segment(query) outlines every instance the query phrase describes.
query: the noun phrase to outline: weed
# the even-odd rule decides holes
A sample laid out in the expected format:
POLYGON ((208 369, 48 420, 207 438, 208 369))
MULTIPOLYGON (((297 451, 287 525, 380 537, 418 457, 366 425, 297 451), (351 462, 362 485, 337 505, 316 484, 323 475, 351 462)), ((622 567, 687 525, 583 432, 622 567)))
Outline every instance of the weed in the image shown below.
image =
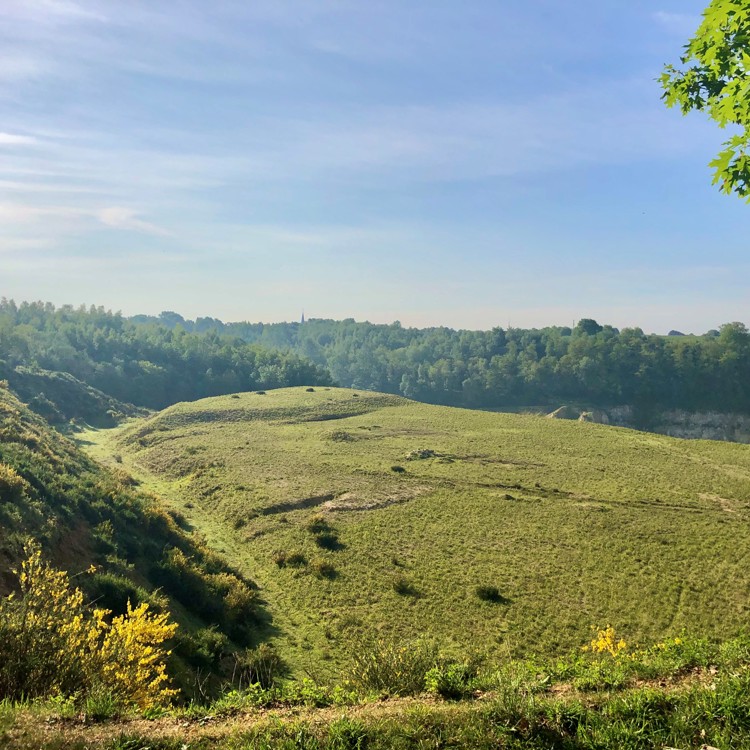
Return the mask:
POLYGON ((258 685, 265 690, 272 688, 287 669, 285 661, 271 644, 264 643, 253 649, 247 649, 235 654, 235 664, 233 682, 238 685, 240 690, 251 685, 258 685))
POLYGON ((428 692, 434 693, 446 699, 457 700, 467 697, 472 691, 472 683, 477 674, 476 664, 448 662, 434 667, 426 672, 425 679, 425 687, 428 692))
POLYGON ((420 594, 411 581, 405 575, 397 575, 392 582, 392 587, 395 592, 401 596, 417 597, 420 594))
MULTIPOLYGON (((102 688, 98 688, 86 696, 82 705, 82 710, 87 719, 96 722, 102 722, 115 718, 120 712, 122 708, 121 702, 116 695, 109 690, 102 688)), ((148 706, 143 710, 148 710, 155 706, 148 706)))
POLYGON ((493 603, 506 603, 508 599, 504 598, 496 586, 488 585, 478 585, 475 589, 475 594, 480 600, 493 603))
POLYGON ((326 533, 321 533, 315 536, 315 542, 318 547, 331 551, 338 551, 344 549, 344 544, 339 539, 335 532, 324 532, 326 533))
POLYGON ((326 560, 319 559, 312 561, 311 566, 312 571, 317 577, 331 580, 335 579, 338 575, 336 568, 326 560))
POLYGON ((355 687, 366 693, 379 693, 389 695, 413 695, 424 691, 425 674, 438 663, 438 649, 434 642, 421 639, 403 642, 387 637, 376 637, 355 642, 351 653, 348 679, 355 687))

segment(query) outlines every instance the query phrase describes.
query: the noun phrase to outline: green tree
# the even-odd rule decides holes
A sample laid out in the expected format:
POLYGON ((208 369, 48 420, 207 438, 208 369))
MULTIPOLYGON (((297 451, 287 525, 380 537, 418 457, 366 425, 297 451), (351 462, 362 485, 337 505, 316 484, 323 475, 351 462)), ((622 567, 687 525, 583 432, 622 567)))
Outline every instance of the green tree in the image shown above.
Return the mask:
POLYGON ((722 129, 729 125, 737 126, 740 130, 723 143, 724 147, 710 164, 714 171, 713 185, 719 183, 721 192, 728 194, 733 192, 750 202, 750 94, 750 0, 712 0, 704 12, 701 25, 685 47, 680 66, 667 65, 660 79, 664 92, 662 97, 669 107, 679 106, 684 115, 693 110, 705 111, 722 129))

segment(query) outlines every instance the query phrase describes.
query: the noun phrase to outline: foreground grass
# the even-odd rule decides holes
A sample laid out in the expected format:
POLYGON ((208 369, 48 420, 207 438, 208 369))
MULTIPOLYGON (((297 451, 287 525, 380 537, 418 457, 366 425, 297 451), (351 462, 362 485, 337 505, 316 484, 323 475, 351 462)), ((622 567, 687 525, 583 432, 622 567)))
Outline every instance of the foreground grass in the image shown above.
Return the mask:
POLYGON ((741 748, 750 746, 750 638, 740 637, 717 647, 705 641, 676 640, 641 651, 574 655, 547 663, 512 661, 478 676, 465 700, 449 701, 426 695, 410 698, 378 699, 374 696, 330 706, 336 695, 308 684, 306 691, 262 691, 258 689, 231 693, 208 707, 189 706, 155 718, 132 716, 96 721, 61 701, 24 705, 0 704, 0 744, 8 750, 28 750, 32 748, 100 748, 104 750, 177 750, 211 748, 238 750, 246 748, 330 750, 397 748, 569 748, 573 750, 605 750, 609 748, 741 748))
POLYGON ((688 630, 719 638, 732 637, 748 619, 750 579, 750 447, 741 445, 673 439, 629 430, 520 415, 484 413, 418 404, 394 397, 340 389, 297 388, 208 399, 179 405, 123 429, 89 433, 95 457, 116 461, 172 504, 189 525, 256 581, 274 619, 274 640, 297 674, 326 680, 339 672, 354 641, 376 630, 404 638, 425 631, 459 654, 473 648, 494 660, 512 655, 560 653, 584 641, 592 623, 612 622, 640 642, 650 642, 688 630), (497 597, 480 598, 479 589, 496 589, 497 597))

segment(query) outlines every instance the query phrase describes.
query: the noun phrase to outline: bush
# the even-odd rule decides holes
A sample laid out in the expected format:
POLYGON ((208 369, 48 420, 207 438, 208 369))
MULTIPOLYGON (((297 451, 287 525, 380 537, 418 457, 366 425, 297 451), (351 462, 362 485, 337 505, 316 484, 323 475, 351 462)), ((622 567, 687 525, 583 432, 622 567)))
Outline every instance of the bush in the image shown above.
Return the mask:
POLYGON ((355 436, 348 432, 343 430, 335 430, 329 434, 329 439, 335 442, 352 442, 355 440, 355 436))
POLYGON ((193 666, 210 670, 216 668, 223 657, 229 649, 229 640, 227 636, 219 631, 215 625, 210 627, 201 629, 191 634, 184 634, 178 639, 177 653, 193 666))
POLYGON ((438 650, 433 642, 421 639, 402 643, 391 638, 378 638, 354 644, 348 676, 349 681, 357 688, 364 692, 391 695, 414 695, 423 691, 426 673, 438 664, 438 650))
POLYGON ((152 610, 158 612, 166 610, 166 602, 161 598, 150 593, 142 587, 136 585, 126 578, 112 573, 93 574, 85 586, 86 592, 95 606, 109 610, 116 615, 124 614, 127 610, 128 601, 135 606, 145 602, 149 604, 152 610))
POLYGON ((448 663, 431 668, 425 675, 425 687, 428 692, 434 693, 446 699, 457 700, 469 696, 472 691, 472 681, 476 678, 477 672, 476 665, 464 663, 448 663))
POLYGON ((409 580, 409 579, 402 575, 397 575, 393 581, 393 590, 398 594, 402 596, 408 596, 417 597, 419 593, 413 584, 409 580))
POLYGON ((274 557, 274 561, 278 567, 282 568, 287 567, 293 567, 297 568, 305 566, 307 563, 306 557, 301 553, 297 552, 289 553, 283 550, 275 553, 274 557))
POLYGON ((134 607, 128 603, 124 614, 108 621, 111 611, 86 608, 81 590, 70 586, 68 575, 43 562, 39 548, 28 545, 19 576, 20 591, 18 596, 11 595, 0 602, 0 695, 14 699, 55 695, 88 697, 110 695, 120 706, 135 705, 142 710, 169 702, 176 691, 169 688, 165 662, 167 654, 161 644, 174 635, 177 626, 168 622, 168 614, 151 614, 147 602, 134 607))
POLYGON ((306 525, 306 529, 313 534, 320 534, 330 532, 332 531, 330 526, 326 518, 323 514, 314 514, 308 521, 306 525))
POLYGON ((25 479, 18 474, 12 467, 0 462, 0 501, 14 504, 20 501, 29 486, 25 479))
POLYGON ((337 551, 343 549, 344 545, 340 541, 335 532, 329 532, 331 531, 316 535, 315 542, 318 547, 331 551, 337 551))
POLYGON ((259 685, 264 691, 273 687, 281 676, 286 672, 287 666, 283 659, 271 644, 264 643, 253 649, 246 649, 242 652, 235 654, 235 678, 238 683, 239 691, 252 685, 259 685))
POLYGON ((330 563, 324 560, 316 560, 311 563, 311 568, 313 572, 317 577, 332 580, 336 578, 338 574, 334 566, 330 563))
POLYGON ((486 585, 480 585, 476 587, 475 592, 476 596, 481 600, 493 603, 506 603, 507 599, 502 595, 496 586, 486 585))

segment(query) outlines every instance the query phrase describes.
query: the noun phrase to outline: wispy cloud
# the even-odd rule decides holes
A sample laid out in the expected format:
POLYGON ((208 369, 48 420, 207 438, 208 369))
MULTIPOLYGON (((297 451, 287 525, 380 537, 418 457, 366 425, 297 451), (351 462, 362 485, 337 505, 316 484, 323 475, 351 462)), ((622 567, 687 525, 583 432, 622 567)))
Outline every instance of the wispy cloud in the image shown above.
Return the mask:
POLYGON ((31 136, 22 135, 4 132, 0 132, 0 146, 19 146, 34 145, 38 143, 37 139, 31 136))
POLYGON ((164 229, 142 219, 138 218, 138 213, 131 209, 119 206, 112 206, 100 209, 97 215, 99 220, 105 225, 112 228, 144 233, 159 236, 169 236, 171 233, 164 229))
POLYGON ((89 1, 84 4, 67 0, 5 0, 0 10, 0 18, 28 20, 46 24, 53 24, 62 22, 73 23, 84 21, 102 21, 107 20, 99 8, 100 4, 89 1))

